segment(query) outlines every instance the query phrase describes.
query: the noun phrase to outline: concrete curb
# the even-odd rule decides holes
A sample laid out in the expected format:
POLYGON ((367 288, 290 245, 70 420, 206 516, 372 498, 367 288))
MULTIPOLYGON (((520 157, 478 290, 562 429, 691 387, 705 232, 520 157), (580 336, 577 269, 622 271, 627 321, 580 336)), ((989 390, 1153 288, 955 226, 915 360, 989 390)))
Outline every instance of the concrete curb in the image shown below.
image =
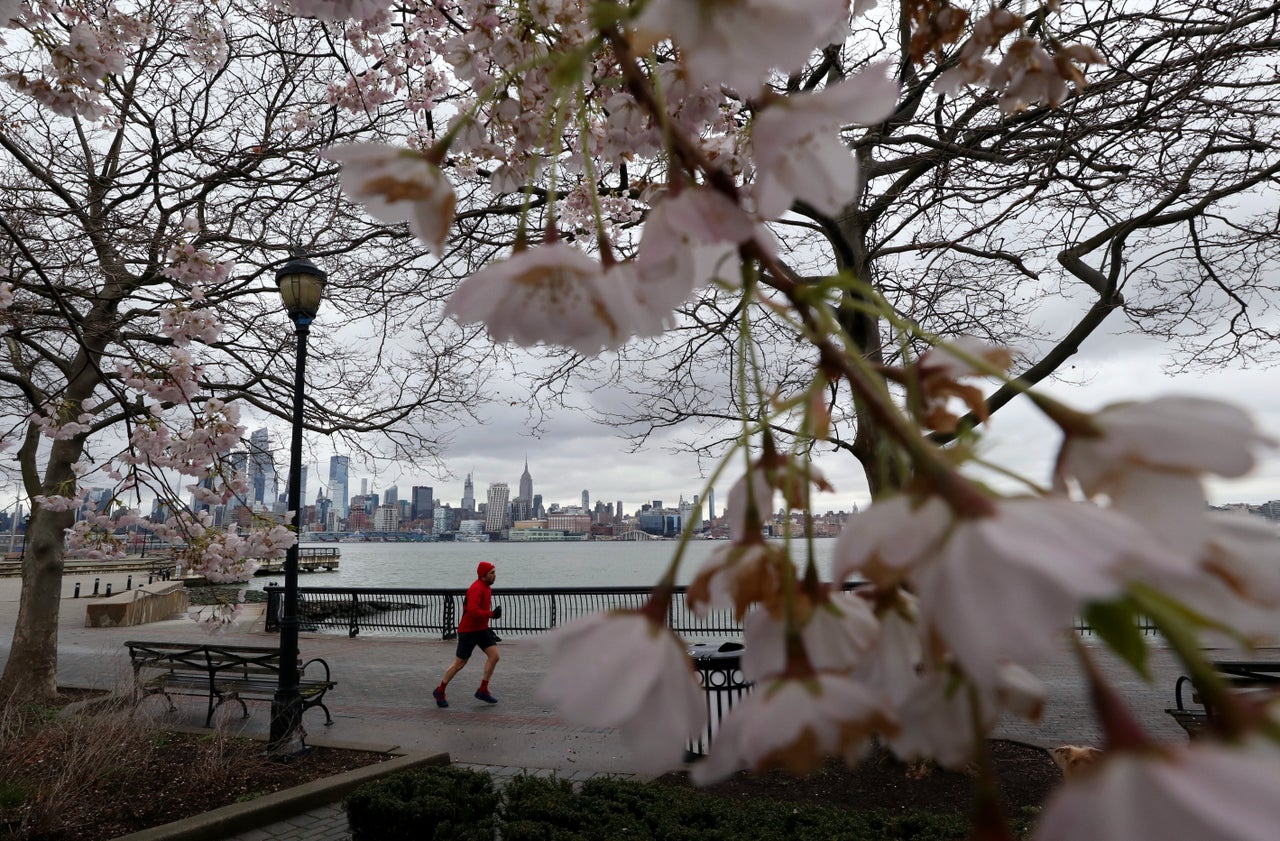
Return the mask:
POLYGON ((448 753, 420 753, 405 755, 380 763, 259 797, 245 803, 236 803, 184 819, 119 837, 112 841, 214 841, 264 826, 337 801, 362 784, 389 774, 416 767, 450 764, 448 753))

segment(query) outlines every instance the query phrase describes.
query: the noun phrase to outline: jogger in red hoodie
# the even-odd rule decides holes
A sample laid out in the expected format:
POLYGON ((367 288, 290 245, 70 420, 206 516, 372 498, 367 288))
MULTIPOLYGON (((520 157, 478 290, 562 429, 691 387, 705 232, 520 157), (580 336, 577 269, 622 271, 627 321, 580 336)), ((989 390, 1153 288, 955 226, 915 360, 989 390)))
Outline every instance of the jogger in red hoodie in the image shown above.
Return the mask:
POLYGON ((446 697, 446 687, 456 674, 466 666, 475 648, 480 647, 486 657, 482 681, 474 697, 491 705, 499 700, 489 692, 489 681, 500 658, 497 645, 497 637, 489 627, 490 620, 501 617, 501 607, 492 607, 491 586, 496 578, 496 570, 493 564, 481 561, 477 569, 477 580, 471 584, 465 597, 463 615, 457 626, 457 644, 455 660, 448 668, 440 684, 432 693, 438 707, 449 707, 446 697))

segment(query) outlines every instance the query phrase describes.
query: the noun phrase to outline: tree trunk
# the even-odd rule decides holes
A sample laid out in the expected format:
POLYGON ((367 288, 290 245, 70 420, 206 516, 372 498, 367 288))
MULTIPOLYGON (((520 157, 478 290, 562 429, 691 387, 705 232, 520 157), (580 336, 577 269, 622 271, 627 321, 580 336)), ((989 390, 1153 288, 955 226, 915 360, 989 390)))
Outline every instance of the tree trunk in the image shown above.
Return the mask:
POLYGON ((64 531, 73 524, 73 512, 55 512, 36 506, 29 521, 24 545, 23 580, 18 613, 12 644, 0 683, 0 698, 22 702, 51 700, 57 691, 56 671, 57 665, 58 623, 64 562, 64 531))

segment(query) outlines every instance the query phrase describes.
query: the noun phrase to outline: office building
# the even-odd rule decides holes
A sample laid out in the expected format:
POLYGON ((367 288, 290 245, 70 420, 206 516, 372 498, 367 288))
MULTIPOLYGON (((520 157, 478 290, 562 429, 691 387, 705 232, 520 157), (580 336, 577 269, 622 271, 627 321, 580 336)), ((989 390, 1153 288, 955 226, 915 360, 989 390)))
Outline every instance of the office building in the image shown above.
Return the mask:
POLYGON ((509 486, 505 483, 491 483, 487 492, 487 504, 485 522, 485 531, 491 533, 502 532, 508 527, 509 501, 509 486))
POLYGON ((428 486, 413 486, 411 493, 411 507, 410 516, 411 520, 430 519, 434 514, 433 488, 428 486))
POLYGON ((589 496, 588 490, 584 489, 581 494, 581 507, 584 512, 590 511, 589 496))
POLYGON ((347 515, 349 502, 349 457, 335 455, 330 458, 329 477, 329 496, 332 501, 332 508, 340 519, 347 515))
POLYGON ((250 486, 252 490, 252 502, 261 504, 274 503, 278 496, 278 483, 275 470, 274 457, 271 447, 269 430, 265 427, 252 431, 250 436, 248 465, 250 486))
POLYGON ((464 491, 461 503, 462 512, 466 513, 475 511, 474 489, 473 484, 472 474, 468 473, 464 483, 464 491))

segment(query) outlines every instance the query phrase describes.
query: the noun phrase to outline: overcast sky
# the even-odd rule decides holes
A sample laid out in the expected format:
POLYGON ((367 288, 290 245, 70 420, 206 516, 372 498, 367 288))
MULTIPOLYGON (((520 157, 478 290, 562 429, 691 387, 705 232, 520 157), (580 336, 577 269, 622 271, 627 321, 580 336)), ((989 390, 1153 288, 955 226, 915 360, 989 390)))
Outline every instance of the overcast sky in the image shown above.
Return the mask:
MULTIPOLYGON (((705 482, 692 455, 668 453, 657 440, 642 454, 630 454, 613 429, 593 424, 580 413, 562 413, 536 437, 525 432, 526 417, 520 406, 496 409, 485 426, 456 430, 445 461, 456 476, 448 479, 388 471, 370 477, 370 489, 381 491, 394 484, 405 499, 412 485, 431 485, 436 499, 459 505, 466 472, 473 471, 477 503, 483 500, 489 483, 506 482, 514 498, 526 456, 536 492, 546 503, 577 504, 584 489, 590 492, 591 503, 622 501, 627 514, 655 498, 673 507, 682 495, 687 499, 705 492, 705 482)), ((1262 429, 1280 435, 1280 393, 1277 370, 1225 370, 1170 376, 1162 369, 1168 358, 1164 347, 1154 340, 1110 334, 1094 336, 1071 361, 1062 378, 1041 388, 1078 409, 1095 409, 1112 402, 1174 394, 1193 394, 1232 401, 1251 409, 1262 429)), ((992 461, 1046 484, 1059 437, 1027 400, 1019 399, 994 415, 983 453, 992 461)), ((1280 498, 1280 452, 1268 452, 1252 476, 1241 480, 1212 483, 1208 489, 1211 503, 1259 502, 1280 498)), ((817 512, 847 510, 869 503, 869 493, 855 462, 849 457, 833 454, 820 458, 818 465, 837 490, 819 497, 817 512)), ((714 484, 717 513, 722 511, 729 487, 740 470, 714 484)), ((352 465, 351 494, 359 493, 360 478, 371 475, 352 465)), ((319 484, 310 479, 307 498, 313 499, 319 484)), ((327 456, 317 471, 327 479, 327 456)))

